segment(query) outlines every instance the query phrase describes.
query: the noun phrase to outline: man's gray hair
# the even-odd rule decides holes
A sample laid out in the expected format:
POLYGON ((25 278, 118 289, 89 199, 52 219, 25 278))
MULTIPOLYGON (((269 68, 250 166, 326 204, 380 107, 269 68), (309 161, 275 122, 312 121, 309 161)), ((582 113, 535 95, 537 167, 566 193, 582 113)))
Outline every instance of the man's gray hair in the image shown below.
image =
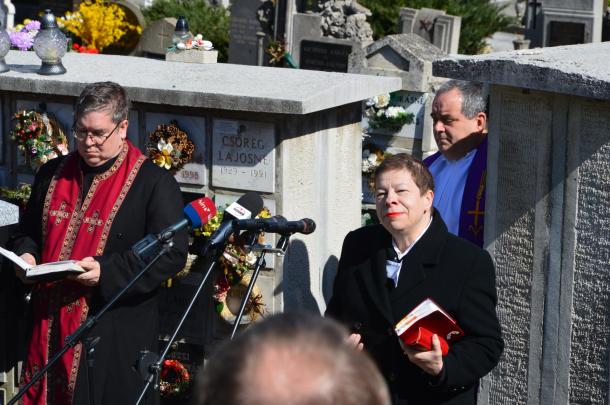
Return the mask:
POLYGON ((79 119, 86 114, 92 112, 106 111, 110 113, 113 122, 117 123, 128 118, 129 108, 129 104, 123 87, 116 83, 108 81, 109 82, 100 82, 92 83, 86 86, 81 93, 77 101, 75 111, 75 121, 79 119))
POLYGON ((390 405, 389 393, 383 377, 367 353, 359 351, 347 343, 348 331, 333 320, 306 313, 296 313, 275 315, 253 325, 235 339, 222 345, 207 362, 197 392, 195 405, 285 405, 390 405))
POLYGON ((462 107, 461 112, 469 119, 473 119, 479 112, 487 113, 487 94, 483 84, 475 81, 451 80, 445 83, 437 90, 435 98, 456 88, 462 94, 462 107))

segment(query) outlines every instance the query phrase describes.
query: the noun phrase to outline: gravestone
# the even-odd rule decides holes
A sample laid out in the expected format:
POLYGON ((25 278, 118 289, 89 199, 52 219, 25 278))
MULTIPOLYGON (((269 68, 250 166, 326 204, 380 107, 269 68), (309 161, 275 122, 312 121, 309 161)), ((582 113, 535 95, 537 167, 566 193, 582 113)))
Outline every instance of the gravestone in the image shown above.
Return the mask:
POLYGON ((500 364, 480 383, 479 404, 603 404, 608 402, 610 391, 610 319, 607 314, 610 303, 610 186, 610 79, 607 62, 610 58, 610 48, 607 44, 593 43, 475 56, 453 56, 433 63, 433 74, 457 79, 483 81, 490 85, 489 137, 485 232, 485 245, 495 260, 499 315, 505 346, 500 364))
POLYGON ((293 45, 291 53, 296 63, 302 69, 341 72, 348 72, 348 63, 349 55, 355 50, 361 49, 362 45, 357 41, 346 39, 323 36, 321 28, 323 17, 316 14, 308 14, 298 13, 293 16, 293 45))
POLYGON ((385 147, 390 147, 397 151, 405 151, 421 158, 436 151, 436 145, 433 138, 431 121, 429 117, 435 87, 439 86, 443 80, 432 76, 432 62, 447 55, 441 50, 416 34, 398 34, 385 37, 362 49, 356 51, 349 57, 349 73, 355 73, 382 76, 396 76, 402 78, 402 87, 400 91, 393 93, 390 105, 402 107, 409 113, 414 114, 414 123, 403 125, 401 129, 396 131, 379 128, 370 128, 365 119, 363 125, 372 138, 375 144, 385 147))
POLYGON ((168 17, 152 22, 142 33, 139 46, 142 52, 144 52, 145 56, 151 56, 161 58, 165 56, 167 48, 171 46, 176 23, 176 18, 172 17, 168 17))
POLYGON ((542 47, 601 42, 604 10, 604 0, 573 1, 569 0, 547 0, 543 2, 538 0, 529 0, 526 15, 526 28, 525 37, 531 41, 530 47, 542 47))
MULTIPOLYGON (((231 10, 231 19, 229 35, 229 51, 228 53, 229 63, 249 65, 257 65, 259 48, 257 33, 264 32, 258 17, 258 10, 261 6, 263 2, 260 0, 237 0, 233 2, 231 10)), ((265 38, 262 45, 265 50, 269 43, 267 38, 265 38)))
POLYGON ((0 29, 11 29, 14 25, 15 7, 10 0, 0 0, 0 29))
POLYGON ((407 8, 401 8, 399 16, 398 32, 404 34, 413 33, 421 37, 439 48, 446 53, 457 53, 458 49, 461 26, 461 17, 448 15, 443 10, 439 10, 426 8, 417 9, 407 8))

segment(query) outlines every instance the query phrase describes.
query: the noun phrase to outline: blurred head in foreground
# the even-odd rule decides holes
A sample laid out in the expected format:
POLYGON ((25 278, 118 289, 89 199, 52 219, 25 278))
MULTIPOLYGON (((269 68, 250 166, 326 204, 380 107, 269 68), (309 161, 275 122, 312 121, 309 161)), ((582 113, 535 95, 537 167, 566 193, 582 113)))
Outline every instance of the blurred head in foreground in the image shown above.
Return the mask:
POLYGON ((390 405, 387 387, 379 371, 367 354, 348 345, 346 341, 349 332, 334 321, 310 314, 280 314, 268 318, 254 325, 234 340, 224 343, 207 363, 199 385, 196 405, 242 404, 257 405, 291 404, 296 405, 390 405))

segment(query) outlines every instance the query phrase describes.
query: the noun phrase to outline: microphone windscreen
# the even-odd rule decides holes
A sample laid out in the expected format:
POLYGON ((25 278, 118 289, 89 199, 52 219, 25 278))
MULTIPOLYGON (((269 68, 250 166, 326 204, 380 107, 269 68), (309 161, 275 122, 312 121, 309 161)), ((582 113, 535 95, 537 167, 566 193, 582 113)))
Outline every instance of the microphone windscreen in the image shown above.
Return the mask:
MULTIPOLYGON (((264 205, 263 201, 261 197, 258 193, 254 192, 248 192, 241 196, 235 203, 243 208, 248 211, 249 211, 250 215, 248 218, 253 218, 257 216, 262 210, 264 205)), ((228 218, 228 216, 223 217, 223 221, 234 218, 228 218)), ((238 216, 229 211, 229 213, 233 215, 233 217, 238 218, 238 216)), ((246 219, 244 217, 239 219, 246 219)))
POLYGON ((302 233, 305 234, 310 234, 314 232, 316 228, 316 224, 315 223, 312 219, 308 218, 303 218, 302 221, 303 221, 305 225, 304 229, 302 233))
POLYGON ((193 201, 184 208, 184 214, 190 224, 191 228, 198 228, 205 224, 212 218, 216 215, 216 208, 214 203, 209 197, 204 197, 193 201))

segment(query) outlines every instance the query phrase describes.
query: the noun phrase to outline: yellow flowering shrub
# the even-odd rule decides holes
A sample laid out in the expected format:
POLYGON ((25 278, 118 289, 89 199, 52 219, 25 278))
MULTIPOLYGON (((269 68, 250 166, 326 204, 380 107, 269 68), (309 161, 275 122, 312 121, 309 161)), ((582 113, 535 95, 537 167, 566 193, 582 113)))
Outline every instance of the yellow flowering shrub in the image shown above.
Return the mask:
POLYGON ((119 5, 112 3, 108 3, 103 0, 96 0, 90 1, 88 0, 80 3, 78 11, 73 12, 66 12, 65 16, 60 18, 58 22, 59 26, 76 36, 80 39, 85 46, 101 51, 105 48, 117 42, 126 34, 130 31, 134 31, 141 34, 141 26, 132 24, 127 21, 125 12, 119 5))

